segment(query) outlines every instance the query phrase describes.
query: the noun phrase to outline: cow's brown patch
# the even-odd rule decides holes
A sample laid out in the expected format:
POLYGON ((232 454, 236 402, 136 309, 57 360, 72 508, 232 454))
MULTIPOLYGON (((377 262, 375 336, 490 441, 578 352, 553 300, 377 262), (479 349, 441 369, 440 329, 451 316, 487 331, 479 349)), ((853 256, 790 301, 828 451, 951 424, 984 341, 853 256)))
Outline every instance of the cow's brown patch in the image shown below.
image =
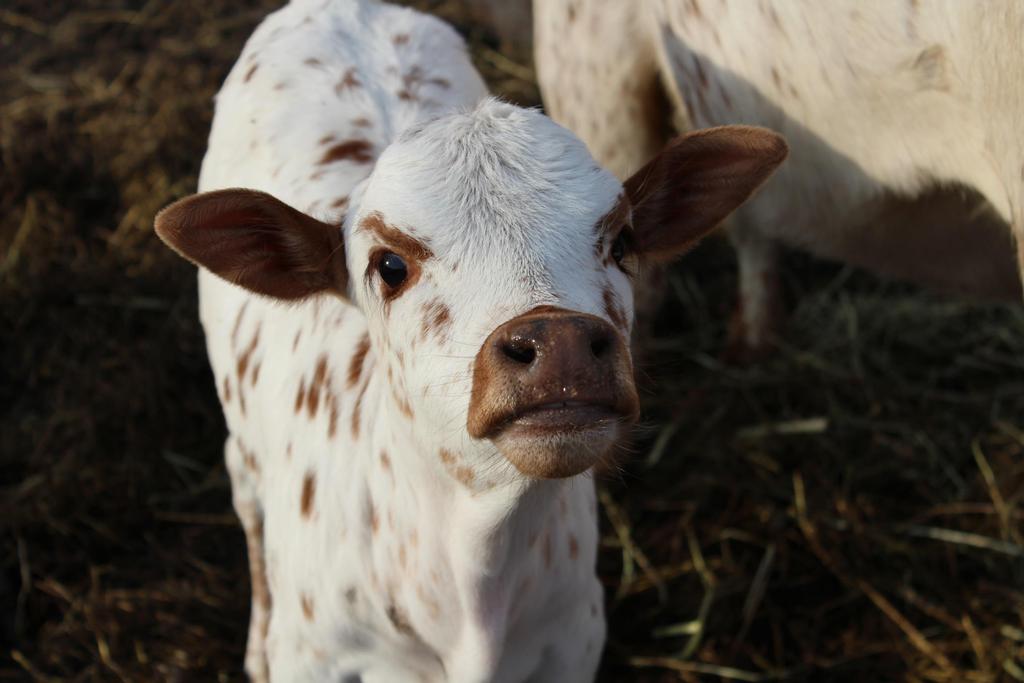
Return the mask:
POLYGON ((373 153, 373 146, 368 140, 354 139, 334 144, 325 151, 318 163, 324 165, 344 161, 363 164, 372 162, 374 158, 373 153))
POLYGON ((396 92, 396 96, 403 101, 414 101, 417 99, 416 95, 409 90, 404 88, 396 92))
POLYGON ((346 208, 349 202, 349 196, 343 196, 336 199, 330 206, 333 209, 341 209, 346 208))
POLYGON ((302 62, 306 65, 313 67, 317 67, 322 66, 323 63, 319 59, 315 58, 307 58, 302 62))
POLYGON ((301 411, 304 401, 306 391, 305 388, 305 382, 304 378, 300 378, 300 382, 296 396, 294 406, 294 410, 297 414, 301 411))
POLYGON ((315 607, 312 597, 304 593, 301 596, 301 606, 303 614, 306 620, 310 622, 314 621, 315 615, 314 607, 315 607))
POLYGON ((366 357, 370 348, 370 338, 365 332, 358 342, 349 364, 347 375, 347 384, 349 388, 354 387, 359 381, 363 372, 366 357))
POLYGON ((410 36, 408 33, 400 33, 393 36, 392 41, 395 46, 409 44, 410 36))
POLYGON ((316 486, 315 474, 311 472, 307 472, 304 477, 302 487, 300 499, 300 510, 303 517, 308 519, 311 516, 315 500, 316 486))
POLYGON ((441 447, 440 452, 440 458, 443 463, 447 465, 451 465, 455 463, 456 459, 455 455, 447 449, 441 447))
POLYGON ((383 449, 380 453, 380 460, 382 468, 386 471, 391 471, 391 462, 389 456, 383 449))
POLYGON ((351 430, 354 439, 358 439, 360 430, 361 406, 362 402, 369 383, 368 381, 363 383, 354 403, 351 418, 351 430))
POLYGON ((344 592, 344 596, 347 603, 351 605, 355 603, 357 595, 357 591, 354 587, 350 587, 344 592))
POLYGON ((223 402, 226 404, 230 403, 231 399, 230 377, 226 374, 223 381, 223 402))
POLYGON ((376 507, 371 500, 369 503, 369 524, 372 534, 376 534, 379 530, 380 524, 380 519, 376 507))
POLYGON ((261 328, 261 323, 257 323, 253 336, 248 346, 238 357, 236 365, 236 370, 238 382, 242 383, 252 355, 257 347, 259 340, 261 328))
POLYGON ((319 405, 321 391, 324 387, 327 376, 327 359, 324 353, 319 358, 316 365, 313 377, 308 390, 307 399, 307 408, 310 419, 316 415, 319 405))
POLYGON ((327 145, 333 143, 336 139, 336 135, 330 134, 332 135, 327 135, 318 140, 318 145, 322 146, 327 145))
POLYGON ((454 467, 453 475, 459 482, 468 487, 473 485, 475 478, 475 473, 470 467, 462 465, 454 467))
POLYGON ((451 324, 451 315, 449 307, 438 298, 424 305, 421 335, 425 340, 432 331, 439 338, 443 338, 446 334, 451 324))
POLYGON ((231 345, 232 349, 237 349, 237 341, 241 323, 249 302, 249 300, 246 300, 239 309, 231 333, 231 345))
POLYGON ((302 333, 301 329, 296 332, 293 342, 292 350, 295 351, 301 339, 302 333))
POLYGON ((252 78, 258 69, 259 64, 253 64, 248 70, 244 76, 243 82, 248 83, 252 78))
POLYGON ((258 475, 260 471, 260 467, 255 455, 239 442, 238 446, 241 453, 244 467, 254 474, 258 475))
POLYGON ((361 81, 357 78, 357 70, 354 66, 345 71, 341 78, 334 87, 335 93, 339 95, 346 90, 356 88, 362 85, 361 81))
POLYGON ((327 398, 328 410, 328 438, 333 439, 336 434, 339 415, 338 398, 334 393, 330 393, 327 398))
POLYGON ((569 534, 568 543, 568 552, 570 559, 577 559, 579 552, 579 547, 577 539, 574 534, 569 534))
POLYGON ((251 377, 251 383, 254 387, 257 384, 261 367, 261 362, 257 362, 254 367, 251 377))
POLYGON ((393 603, 386 608, 386 613, 389 620, 397 631, 404 635, 412 637, 416 636, 415 632, 412 628, 404 612, 393 603))
POLYGON ((352 125, 363 128, 367 128, 372 127, 372 123, 369 118, 363 117, 359 117, 352 120, 352 125))

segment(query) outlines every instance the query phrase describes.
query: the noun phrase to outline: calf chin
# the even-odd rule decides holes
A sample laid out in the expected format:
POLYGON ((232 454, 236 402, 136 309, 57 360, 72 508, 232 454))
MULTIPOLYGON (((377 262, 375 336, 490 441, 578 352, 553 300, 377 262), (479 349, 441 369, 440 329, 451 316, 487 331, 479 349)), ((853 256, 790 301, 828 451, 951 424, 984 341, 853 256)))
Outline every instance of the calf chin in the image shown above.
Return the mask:
POLYGON ((627 432, 632 420, 620 419, 607 419, 595 426, 577 430, 553 432, 533 431, 525 432, 519 429, 511 429, 503 432, 493 440, 502 455, 514 465, 518 471, 529 477, 537 479, 551 479, 572 477, 586 471, 608 458, 618 441, 627 432))

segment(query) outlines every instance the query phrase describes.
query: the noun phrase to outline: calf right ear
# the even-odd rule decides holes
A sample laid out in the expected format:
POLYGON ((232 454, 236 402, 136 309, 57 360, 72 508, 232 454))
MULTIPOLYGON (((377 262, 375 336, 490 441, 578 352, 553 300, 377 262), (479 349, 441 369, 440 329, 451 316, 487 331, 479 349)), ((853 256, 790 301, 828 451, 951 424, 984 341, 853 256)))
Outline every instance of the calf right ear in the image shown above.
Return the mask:
POLYGON ((324 223, 292 208, 267 193, 242 189, 228 189, 193 195, 171 204, 155 217, 155 231, 161 239, 183 257, 224 279, 258 294, 285 300, 297 300, 326 290, 346 296, 348 278, 341 228, 324 223))

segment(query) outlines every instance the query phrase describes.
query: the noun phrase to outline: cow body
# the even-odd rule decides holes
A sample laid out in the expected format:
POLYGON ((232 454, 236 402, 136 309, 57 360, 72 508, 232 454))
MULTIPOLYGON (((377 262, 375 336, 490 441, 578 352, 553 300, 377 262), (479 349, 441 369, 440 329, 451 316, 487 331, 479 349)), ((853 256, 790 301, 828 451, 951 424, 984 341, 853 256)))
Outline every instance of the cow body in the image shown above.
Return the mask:
MULTIPOLYGON (((535 680, 590 680, 604 641, 602 592, 594 574, 597 514, 590 481, 546 481, 528 506, 516 504, 523 491, 462 463, 454 448, 444 459, 433 435, 421 436, 393 405, 392 386, 401 376, 397 358, 370 339, 366 317, 352 304, 323 296, 290 307, 259 297, 201 270, 201 316, 230 434, 225 448, 236 507, 247 533, 254 592, 246 668, 256 680, 363 681, 521 681, 540 671, 535 680)), ((267 19, 254 34, 218 97, 216 118, 200 181, 202 191, 239 186, 268 191, 294 206, 334 221, 344 214, 346 200, 396 134, 417 121, 449 109, 471 107, 487 94, 453 30, 429 17, 383 4, 334 2, 323 5, 294 3, 267 19)), ((453 331, 437 310, 427 336, 442 338, 453 331)), ((418 388, 432 402, 446 399, 443 386, 418 388)))
POLYGON ((639 5, 563 0, 535 0, 536 55, 541 86, 550 113, 585 139, 597 158, 625 176, 660 148, 670 119, 677 128, 751 122, 781 130, 791 145, 792 159, 752 202, 738 210, 731 234, 738 249, 743 322, 748 343, 759 345, 770 326, 778 242, 944 289, 985 296, 1020 297, 1020 284, 1013 243, 1024 237, 1024 144, 1019 136, 1024 115, 1024 88, 1019 81, 1024 55, 1018 36, 1024 28, 1024 8, 1017 2, 962 2, 958 0, 812 2, 712 2, 705 0, 647 0, 639 5))

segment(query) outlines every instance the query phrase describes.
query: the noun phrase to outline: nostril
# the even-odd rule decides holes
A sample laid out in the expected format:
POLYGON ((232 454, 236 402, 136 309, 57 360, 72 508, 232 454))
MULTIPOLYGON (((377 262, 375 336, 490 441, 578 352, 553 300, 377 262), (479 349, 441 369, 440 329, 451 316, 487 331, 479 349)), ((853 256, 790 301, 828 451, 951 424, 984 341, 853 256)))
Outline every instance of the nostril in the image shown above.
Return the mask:
POLYGON ((608 350, 611 344, 611 339, 607 336, 599 336, 591 341, 590 346, 593 356, 600 359, 608 350))
POLYGON ((505 356, 518 363, 527 365, 532 364, 536 356, 536 351, 533 346, 524 340, 514 338, 501 344, 501 350, 505 356))

